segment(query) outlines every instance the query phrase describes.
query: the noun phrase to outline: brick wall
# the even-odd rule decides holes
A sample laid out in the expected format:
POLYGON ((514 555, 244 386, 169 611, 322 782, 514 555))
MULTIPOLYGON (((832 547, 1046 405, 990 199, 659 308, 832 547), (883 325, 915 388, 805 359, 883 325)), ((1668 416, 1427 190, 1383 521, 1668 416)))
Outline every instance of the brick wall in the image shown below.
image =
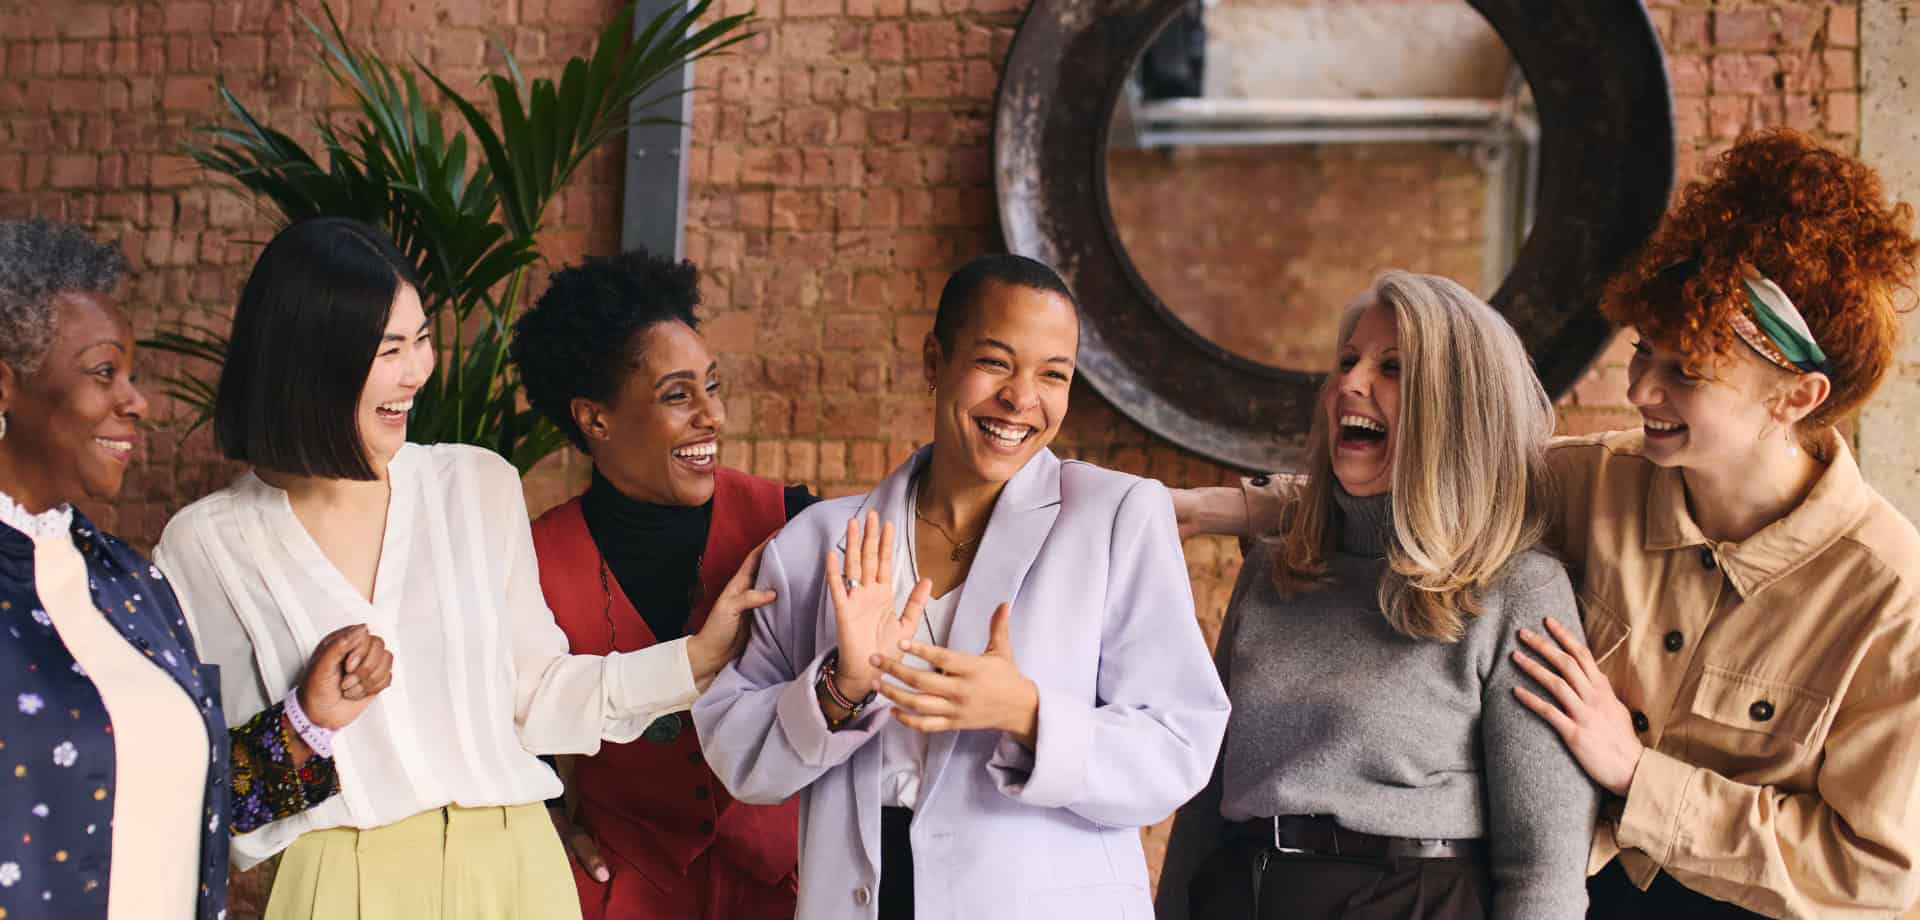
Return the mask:
POLYGON ((1287 368, 1322 371, 1331 367, 1340 310, 1385 267, 1397 267, 1441 274, 1487 293, 1481 277, 1487 180, 1463 144, 1394 144, 1199 148, 1176 150, 1113 150, 1107 159, 1114 224, 1136 269, 1176 314, 1202 336, 1245 357, 1287 368))
MULTIPOLYGON (((702 68, 693 129, 688 255, 705 265, 708 332, 729 377, 731 426, 724 462, 838 494, 869 485, 912 450, 931 427, 918 371, 919 349, 943 275, 970 255, 999 246, 988 166, 990 115, 998 68, 1021 14, 1021 0, 765 0, 761 35, 734 57, 702 68)), ((0 215, 35 214, 92 225, 124 242, 136 273, 123 298, 142 335, 179 316, 217 316, 229 306, 269 225, 246 201, 214 186, 177 153, 191 126, 214 118, 213 76, 219 74, 266 119, 306 139, 303 123, 336 105, 284 0, 121 2, 0 0, 0 215)), ((1671 54, 1685 174, 1744 128, 1781 122, 1810 129, 1851 150, 1858 134, 1857 6, 1776 1, 1752 4, 1652 3, 1671 54)), ((493 60, 485 39, 504 40, 529 70, 542 71, 583 47, 617 6, 613 0, 337 0, 350 31, 396 58, 414 54, 464 85, 493 60)), ((96 511, 103 524, 141 543, 153 540, 170 512, 223 483, 233 471, 211 455, 206 432, 185 433, 164 407, 121 501, 96 511)), ((1149 435, 1078 386, 1060 451, 1181 485, 1228 482, 1230 474, 1149 435)), ((561 258, 618 246, 619 161, 599 157, 552 215, 553 252, 561 258)), ((1617 346, 1565 403, 1569 431, 1622 424, 1623 354, 1617 346)), ((1214 629, 1239 559, 1225 540, 1189 541, 1189 567, 1205 627, 1214 629)), ((579 478, 579 463, 563 457, 529 481, 530 502, 542 509, 579 478)), ((168 369, 150 354, 143 368, 151 381, 168 369)))

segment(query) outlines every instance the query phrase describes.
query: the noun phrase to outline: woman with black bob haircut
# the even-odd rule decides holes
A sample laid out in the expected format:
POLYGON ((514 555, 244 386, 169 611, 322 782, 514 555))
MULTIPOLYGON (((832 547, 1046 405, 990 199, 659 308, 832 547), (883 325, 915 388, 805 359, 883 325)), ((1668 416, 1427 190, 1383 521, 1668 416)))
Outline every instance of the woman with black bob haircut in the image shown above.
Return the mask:
POLYGON ((267 918, 567 918, 580 917, 561 845, 540 803, 562 789, 537 753, 594 753, 603 739, 631 742, 658 716, 685 708, 732 654, 733 636, 695 637, 630 654, 574 657, 542 598, 519 479, 513 467, 492 452, 465 445, 407 443, 407 415, 437 358, 410 264, 378 231, 349 219, 301 221, 283 230, 262 252, 236 309, 228 361, 218 388, 216 436, 228 456, 254 465, 231 485, 191 505, 170 522, 155 554, 173 581, 207 659, 222 666, 227 717, 236 722, 286 696, 317 638, 343 625, 364 624, 391 645, 401 663, 390 690, 346 732, 299 726, 306 743, 334 762, 344 793, 310 810, 234 837, 234 862, 245 868, 285 849, 267 910, 267 918))
MULTIPOLYGON (((697 329, 698 273, 694 265, 636 251, 613 257, 593 257, 553 275, 548 290, 516 324, 512 352, 531 404, 555 423, 594 464, 590 487, 533 522, 534 542, 545 596, 574 653, 634 652, 699 631, 732 628, 740 610, 715 607, 771 601, 773 592, 749 592, 763 541, 815 500, 802 485, 790 487, 718 465, 719 443, 727 420, 718 365, 697 329)), ((662 718, 639 742, 609 745, 563 770, 571 806, 551 812, 572 855, 584 914, 588 919, 657 920, 792 917, 795 907, 797 804, 755 805, 735 801, 708 768, 692 725, 676 714, 662 718)))

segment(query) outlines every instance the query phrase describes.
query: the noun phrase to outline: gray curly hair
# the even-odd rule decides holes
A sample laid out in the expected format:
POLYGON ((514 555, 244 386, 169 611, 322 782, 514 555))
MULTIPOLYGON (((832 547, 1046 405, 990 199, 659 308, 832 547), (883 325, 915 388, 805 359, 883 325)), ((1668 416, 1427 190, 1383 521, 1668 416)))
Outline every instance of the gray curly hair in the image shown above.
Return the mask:
POLYGON ((0 359, 22 376, 34 374, 54 343, 53 303, 57 295, 69 292, 111 293, 128 267, 118 243, 98 243, 80 227, 38 219, 26 221, 0 221, 0 359))

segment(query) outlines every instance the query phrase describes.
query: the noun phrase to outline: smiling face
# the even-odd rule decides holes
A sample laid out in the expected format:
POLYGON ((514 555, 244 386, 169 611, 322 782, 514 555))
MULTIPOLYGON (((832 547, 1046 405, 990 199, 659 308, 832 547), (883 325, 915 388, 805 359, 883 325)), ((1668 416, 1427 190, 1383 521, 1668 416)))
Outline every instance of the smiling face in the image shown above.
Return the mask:
POLYGON ((1645 436, 1645 457, 1656 465, 1714 472, 1734 471, 1755 462, 1760 445, 1779 424, 1771 404, 1785 374, 1745 347, 1734 348, 1707 369, 1693 368, 1682 354, 1644 340, 1637 342, 1628 370, 1628 399, 1641 412, 1645 436))
POLYGON ((576 398, 573 407, 575 419, 588 440, 596 468, 622 493, 640 500, 664 505, 699 506, 712 499, 720 436, 726 420, 717 364, 698 332, 679 321, 660 322, 633 334, 633 350, 638 357, 609 404, 576 398))
POLYGON ((976 482, 1005 483, 1054 438, 1066 414, 1079 335, 1077 314, 1070 302, 1056 293, 999 282, 989 282, 954 335, 950 355, 931 334, 925 345, 926 370, 935 390, 935 459, 976 482))
POLYGON ((26 379, 7 371, 0 392, 9 421, 6 439, 0 442, 17 483, 15 499, 35 511, 82 499, 108 500, 117 495, 140 435, 139 424, 149 404, 134 382, 132 368, 134 343, 129 323, 104 295, 74 292, 57 296, 53 304, 56 338, 37 372, 26 379))
POLYGON ((358 401, 355 421, 369 460, 377 467, 384 466, 405 443, 407 422, 416 392, 424 385, 434 369, 436 355, 428 322, 417 294, 411 285, 401 284, 396 293, 381 340, 358 401))
POLYGON ((1394 448, 1400 421, 1400 377, 1401 363, 1396 318, 1390 307, 1378 303, 1366 308, 1339 351, 1337 368, 1322 389, 1321 400, 1333 473, 1348 494, 1359 497, 1383 494, 1391 490, 1394 448))

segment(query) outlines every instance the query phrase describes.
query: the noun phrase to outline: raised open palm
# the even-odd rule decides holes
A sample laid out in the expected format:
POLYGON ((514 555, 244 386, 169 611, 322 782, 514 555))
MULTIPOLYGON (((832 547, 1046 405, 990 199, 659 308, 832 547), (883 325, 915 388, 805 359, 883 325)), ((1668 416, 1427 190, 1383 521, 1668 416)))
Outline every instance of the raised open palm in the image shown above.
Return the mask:
POLYGON ((888 660, 900 656, 900 643, 913 637, 918 630, 932 586, 931 580, 921 580, 914 588, 902 611, 894 608, 894 527, 891 522, 881 525, 877 512, 868 512, 864 525, 856 519, 848 520, 844 560, 839 552, 829 550, 826 561, 826 580, 836 616, 839 656, 837 683, 842 693, 858 698, 876 689, 881 672, 868 662, 874 654, 888 660))

